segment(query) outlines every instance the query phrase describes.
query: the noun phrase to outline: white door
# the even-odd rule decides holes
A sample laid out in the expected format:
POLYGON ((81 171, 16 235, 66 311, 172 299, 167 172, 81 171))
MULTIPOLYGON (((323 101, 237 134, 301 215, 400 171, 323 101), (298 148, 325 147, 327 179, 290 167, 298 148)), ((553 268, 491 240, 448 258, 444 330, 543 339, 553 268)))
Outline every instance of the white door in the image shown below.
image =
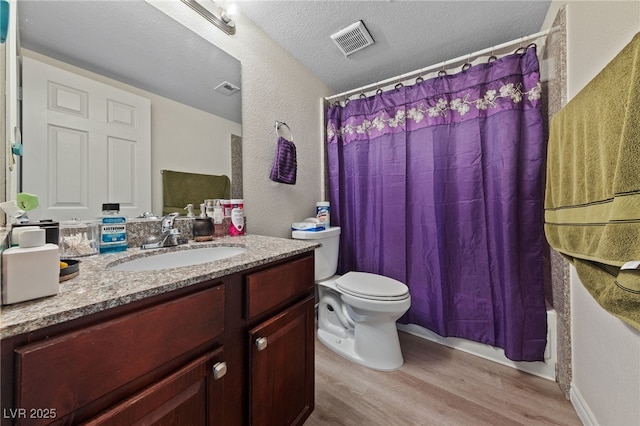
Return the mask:
POLYGON ((39 197, 39 207, 28 213, 30 219, 68 220, 72 218, 95 219, 101 212, 102 203, 120 203, 120 213, 132 218, 145 211, 151 211, 150 100, 145 98, 26 57, 23 61, 23 144, 22 191, 35 194, 39 197))

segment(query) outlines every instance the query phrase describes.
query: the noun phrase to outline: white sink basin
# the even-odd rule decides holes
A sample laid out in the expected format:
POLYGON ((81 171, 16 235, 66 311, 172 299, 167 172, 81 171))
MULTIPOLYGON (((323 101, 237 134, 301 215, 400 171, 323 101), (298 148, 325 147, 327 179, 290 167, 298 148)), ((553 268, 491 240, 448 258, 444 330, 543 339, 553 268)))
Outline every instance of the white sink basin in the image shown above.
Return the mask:
POLYGON ((244 253, 247 249, 240 247, 208 247, 154 254, 150 256, 138 258, 111 266, 109 269, 117 271, 143 271, 158 270, 196 265, 224 259, 244 253))

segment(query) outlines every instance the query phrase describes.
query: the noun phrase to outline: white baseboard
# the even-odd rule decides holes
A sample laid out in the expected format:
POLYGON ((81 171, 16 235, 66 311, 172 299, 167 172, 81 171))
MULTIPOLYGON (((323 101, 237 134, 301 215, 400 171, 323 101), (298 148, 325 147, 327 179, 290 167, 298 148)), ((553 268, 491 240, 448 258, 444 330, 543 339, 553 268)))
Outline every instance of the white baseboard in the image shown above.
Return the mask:
POLYGON ((595 418, 588 405, 574 384, 572 382, 570 390, 570 400, 579 418, 584 426, 597 426, 598 424, 595 418))

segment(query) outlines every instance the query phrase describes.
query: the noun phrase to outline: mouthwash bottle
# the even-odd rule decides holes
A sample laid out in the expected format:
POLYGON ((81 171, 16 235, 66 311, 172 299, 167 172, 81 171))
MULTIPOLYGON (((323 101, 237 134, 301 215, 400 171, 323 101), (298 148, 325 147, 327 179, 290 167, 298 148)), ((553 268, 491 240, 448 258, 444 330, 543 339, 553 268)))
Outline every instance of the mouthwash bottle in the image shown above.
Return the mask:
POLYGON ((101 254, 125 251, 128 247, 126 232, 126 217, 120 215, 120 207, 119 203, 106 203, 102 205, 102 210, 100 236, 100 245, 99 250, 101 254))

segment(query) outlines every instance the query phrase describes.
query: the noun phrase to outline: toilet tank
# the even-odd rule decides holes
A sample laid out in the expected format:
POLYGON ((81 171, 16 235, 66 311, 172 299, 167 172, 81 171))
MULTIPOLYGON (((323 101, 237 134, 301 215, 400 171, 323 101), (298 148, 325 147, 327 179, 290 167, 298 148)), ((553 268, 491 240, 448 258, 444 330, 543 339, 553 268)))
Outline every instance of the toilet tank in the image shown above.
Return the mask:
POLYGON ((340 227, 331 227, 322 231, 292 231, 292 239, 315 240, 323 245, 315 250, 315 281, 321 281, 330 277, 336 273, 338 260, 339 246, 340 227))

